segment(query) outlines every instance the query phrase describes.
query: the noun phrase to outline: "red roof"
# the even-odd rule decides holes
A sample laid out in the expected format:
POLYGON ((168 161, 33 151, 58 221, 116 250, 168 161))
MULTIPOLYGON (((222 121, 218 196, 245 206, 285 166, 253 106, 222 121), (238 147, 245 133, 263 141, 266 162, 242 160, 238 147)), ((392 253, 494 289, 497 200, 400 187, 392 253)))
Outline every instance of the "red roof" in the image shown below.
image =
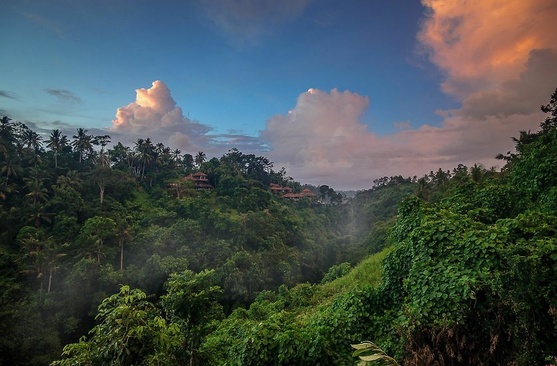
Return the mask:
POLYGON ((298 193, 287 193, 282 196, 284 198, 298 198, 313 197, 316 195, 308 189, 304 189, 302 192, 298 193))

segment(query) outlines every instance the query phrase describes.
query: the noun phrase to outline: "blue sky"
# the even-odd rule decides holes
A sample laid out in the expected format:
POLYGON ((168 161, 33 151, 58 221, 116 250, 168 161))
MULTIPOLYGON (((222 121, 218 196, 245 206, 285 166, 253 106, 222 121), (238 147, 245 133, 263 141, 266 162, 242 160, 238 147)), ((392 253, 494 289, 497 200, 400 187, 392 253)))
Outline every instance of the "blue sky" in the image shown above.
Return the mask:
POLYGON ((448 169, 462 162, 492 164, 494 155, 512 147, 509 140, 521 129, 535 129, 540 122, 539 105, 546 102, 557 84, 555 35, 557 31, 552 18, 557 12, 554 0, 482 1, 467 7, 464 1, 296 0, 194 0, 190 1, 118 0, 40 0, 7 1, 0 5, 3 16, 0 28, 3 56, 0 60, 0 112, 42 130, 60 128, 71 136, 77 127, 85 127, 95 133, 109 133, 115 141, 131 142, 146 136, 187 153, 206 152, 208 156, 218 156, 233 147, 271 157, 278 169, 282 166, 298 181, 346 188, 369 188, 375 178, 386 175, 422 175, 440 167, 448 169), (138 88, 147 99, 139 103, 138 88), (516 101, 520 100, 520 107, 508 108, 516 101))

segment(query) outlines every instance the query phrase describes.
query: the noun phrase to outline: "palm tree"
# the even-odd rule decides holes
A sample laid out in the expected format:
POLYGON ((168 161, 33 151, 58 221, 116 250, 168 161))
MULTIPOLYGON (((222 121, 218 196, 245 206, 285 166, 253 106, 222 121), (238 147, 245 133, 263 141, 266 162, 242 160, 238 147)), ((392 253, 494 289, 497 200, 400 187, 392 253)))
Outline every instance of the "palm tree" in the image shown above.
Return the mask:
POLYGON ((171 152, 172 158, 177 165, 180 162, 181 158, 181 150, 177 149, 176 149, 171 152))
POLYGON ((43 181, 35 178, 36 179, 26 179, 25 187, 30 191, 25 196, 31 199, 34 206, 38 201, 46 201, 48 197, 48 190, 43 185, 43 181))
POLYGON ((47 142, 47 147, 54 153, 55 167, 56 169, 58 166, 58 155, 64 148, 68 144, 68 140, 66 135, 62 135, 61 131, 57 129, 51 131, 51 133, 47 142))
POLYGON ((156 159, 157 163, 161 166, 165 166, 169 165, 172 160, 171 151, 169 147, 163 147, 161 151, 157 153, 157 157, 156 159))
POLYGON ((198 168, 198 170, 206 159, 206 156, 204 152, 200 151, 199 151, 195 157, 195 162, 198 168))
POLYGON ((26 233, 20 241, 25 251, 25 256, 29 261, 30 268, 27 272, 36 274, 36 278, 40 281, 40 292, 42 295, 44 280, 44 272, 48 271, 49 276, 48 280, 47 293, 51 293, 53 274, 58 268, 57 261, 66 254, 61 253, 53 237, 51 236, 46 236, 42 231, 34 230, 26 233))
POLYGON ((32 150, 32 151, 36 152, 39 150, 42 137, 32 130, 27 127, 28 126, 23 125, 23 130, 21 135, 22 139, 22 141, 28 150, 32 150))
POLYGON ((83 180, 81 179, 80 175, 77 171, 73 170, 71 170, 66 173, 66 175, 62 175, 57 178, 57 183, 59 187, 65 189, 63 188, 71 187, 75 189, 79 188, 81 185, 83 180))
POLYGON ((126 221, 123 221, 119 226, 118 231, 119 229, 118 236, 118 241, 120 252, 120 271, 123 271, 124 257, 124 248, 125 242, 129 239, 131 230, 126 221))
POLYGON ((104 167, 108 166, 108 160, 106 156, 105 155, 105 147, 110 143, 111 139, 112 138, 108 135, 102 135, 100 136, 96 136, 93 140, 101 146, 100 157, 100 165, 104 167))
POLYGON ((113 148, 109 150, 109 154, 110 160, 115 168, 120 169, 127 167, 131 170, 133 170, 134 157, 133 152, 130 147, 124 145, 119 141, 113 148))
POLYGON ((92 140, 92 136, 87 134, 87 130, 83 128, 77 128, 77 135, 74 135, 73 138, 74 139, 71 144, 74 149, 79 153, 79 162, 81 163, 86 153, 91 153, 93 149, 92 146, 93 145, 92 140))
POLYGON ((117 229, 116 224, 113 219, 97 216, 95 216, 86 220, 81 229, 81 234, 84 240, 90 245, 87 250, 90 259, 94 253, 97 258, 97 264, 101 265, 101 260, 105 255, 105 251, 106 249, 104 245, 107 240, 117 237, 117 229))
POLYGON ((194 164, 194 159, 192 155, 190 154, 184 154, 182 158, 182 162, 186 171, 187 172, 191 172, 189 171, 193 170, 194 164))
POLYGON ((137 153, 138 159, 141 165, 141 178, 145 177, 145 169, 146 165, 152 162, 154 158, 154 148, 150 138, 145 139, 147 140, 139 139, 137 140, 135 148, 137 153))
POLYGON ((14 129, 14 125, 9 117, 5 116, 0 119, 0 152, 7 154, 9 149, 15 141, 14 129))
POLYGON ((5 180, 5 186, 7 187, 8 185, 10 176, 17 176, 20 169, 19 165, 15 164, 12 160, 7 160, 2 167, 1 170, 2 175, 5 175, 6 179, 5 180))

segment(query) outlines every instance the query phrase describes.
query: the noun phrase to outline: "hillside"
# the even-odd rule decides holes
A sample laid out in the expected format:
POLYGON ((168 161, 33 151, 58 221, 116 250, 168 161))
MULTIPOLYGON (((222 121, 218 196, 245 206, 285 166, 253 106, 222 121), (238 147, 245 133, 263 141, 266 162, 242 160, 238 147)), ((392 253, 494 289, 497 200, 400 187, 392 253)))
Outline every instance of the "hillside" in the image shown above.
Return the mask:
POLYGON ((404 365, 458 364, 489 365, 515 365, 548 364, 557 354, 557 113, 557 90, 543 110, 547 115, 538 132, 520 132, 515 151, 499 157, 506 163, 501 172, 478 165, 433 171, 420 178, 395 176, 375 180, 373 187, 347 200, 328 186, 306 187, 286 177, 285 170, 276 171, 269 160, 233 149, 220 158, 206 159, 203 153, 181 155, 147 139, 138 141, 134 149, 118 144, 108 149, 109 136, 91 136, 79 130, 71 143, 54 130, 45 144, 26 125, 3 118, 0 127, 2 173, 0 217, 0 255, 1 277, 0 318, 5 330, 0 338, 0 364, 27 365, 270 365, 340 365, 356 363, 351 344, 371 340, 404 365))

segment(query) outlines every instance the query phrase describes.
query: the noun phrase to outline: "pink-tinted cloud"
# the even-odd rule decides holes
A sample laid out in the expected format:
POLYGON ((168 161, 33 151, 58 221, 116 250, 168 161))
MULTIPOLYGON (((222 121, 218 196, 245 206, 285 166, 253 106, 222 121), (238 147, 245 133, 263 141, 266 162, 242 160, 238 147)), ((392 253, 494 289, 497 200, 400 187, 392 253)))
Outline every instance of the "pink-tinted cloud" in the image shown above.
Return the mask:
POLYGON ((367 98, 348 91, 340 92, 334 89, 328 93, 313 88, 299 96, 296 106, 286 114, 275 116, 269 119, 261 137, 270 147, 269 156, 276 166, 284 166, 290 176, 299 181, 316 185, 326 184, 343 189, 363 189, 371 187, 374 179, 384 176, 401 175, 406 176, 421 176, 439 168, 452 169, 461 163, 470 166, 477 162, 489 166, 502 164, 493 157, 499 153, 505 153, 513 148, 512 136, 517 136, 520 129, 536 129, 544 118, 539 111, 526 114, 513 114, 504 118, 489 116, 479 119, 461 115, 448 114, 442 126, 438 127, 426 125, 416 129, 407 129, 385 136, 378 137, 361 122, 361 116, 369 104, 367 98))
POLYGON ((422 0, 428 12, 417 38, 432 62, 446 74, 440 88, 462 102, 462 108, 438 112, 446 118, 440 126, 425 125, 413 130, 408 123, 397 125, 405 128, 388 136, 379 137, 360 122, 361 115, 368 106, 367 98, 348 92, 310 90, 300 96, 294 109, 287 114, 271 118, 261 136, 270 145, 270 155, 278 165, 283 164, 294 178, 314 184, 325 183, 343 188, 366 188, 371 186, 373 179, 386 175, 420 176, 438 168, 450 169, 461 163, 469 165, 479 162, 489 166, 502 163, 495 160, 494 155, 514 149, 511 136, 517 136, 520 130, 536 130, 543 119, 539 106, 545 102, 557 85, 557 51, 554 37, 557 33, 557 23, 553 21, 557 11, 557 3, 553 0, 502 0, 480 1, 446 0, 422 0))
POLYGON ((253 137, 244 135, 239 131, 232 132, 225 134, 213 134, 211 127, 190 119, 184 116, 182 110, 176 103, 172 96, 168 87, 161 81, 153 81, 151 88, 141 88, 136 90, 136 100, 126 106, 118 108, 109 133, 114 141, 119 141, 130 146, 139 138, 150 138, 155 143, 161 142, 168 147, 181 149, 185 153, 195 153, 202 150, 208 157, 220 156, 234 146, 244 152, 262 151, 262 143, 253 137))
POLYGON ((511 136, 517 136, 520 130, 536 130, 544 117, 538 107, 546 102, 557 85, 557 44, 554 39, 557 34, 557 2, 553 0, 421 0, 428 12, 417 37, 421 50, 426 53, 431 61, 443 71, 445 76, 441 86, 442 90, 461 101, 461 108, 448 111, 438 111, 445 119, 440 126, 425 125, 412 130, 410 122, 394 124, 401 129, 391 135, 379 137, 361 123, 361 115, 368 106, 367 98, 351 92, 333 90, 329 93, 312 89, 300 95, 296 106, 288 114, 272 117, 260 136, 271 146, 269 154, 277 165, 284 165, 295 179, 315 184, 328 184, 341 188, 370 188, 374 179, 387 175, 420 176, 438 168, 451 169, 460 163, 471 165, 478 162, 488 166, 502 163, 493 158, 514 148, 511 136))
POLYGON ((371 186, 372 179, 389 172, 389 164, 411 154, 406 147, 395 140, 379 138, 360 122, 360 118, 369 104, 368 98, 348 91, 341 92, 335 89, 328 93, 317 89, 311 89, 299 96, 296 106, 286 114, 275 116, 269 119, 261 137, 270 147, 269 155, 276 165, 285 167, 288 174, 300 181, 315 184, 333 184, 339 187, 350 188, 371 186))
POLYGON ((418 35, 419 40, 429 54, 431 61, 440 67, 447 75, 442 87, 444 91, 462 98, 476 91, 497 87, 501 82, 513 79, 525 70, 527 62, 531 56, 531 51, 556 47, 555 36, 557 32, 557 22, 554 21, 557 14, 557 3, 553 0, 477 0, 473 1, 455 0, 422 0, 422 4, 427 8, 428 14, 418 35))
POLYGON ((163 143, 174 148, 179 148, 185 151, 195 151, 207 145, 209 141, 207 134, 212 128, 184 117, 181 108, 177 106, 167 86, 161 81, 153 81, 151 88, 147 89, 143 88, 136 90, 136 101, 118 109, 110 132, 122 142, 131 143, 140 138, 150 137, 154 141, 163 143))
POLYGON ((470 94, 464 98, 462 108, 454 113, 464 116, 481 119, 491 116, 496 116, 503 118, 517 114, 527 114, 539 109, 540 104, 545 101, 557 85, 557 50, 553 49, 531 50, 530 57, 524 66, 524 72, 514 78, 503 81, 490 89, 480 90, 470 94))

